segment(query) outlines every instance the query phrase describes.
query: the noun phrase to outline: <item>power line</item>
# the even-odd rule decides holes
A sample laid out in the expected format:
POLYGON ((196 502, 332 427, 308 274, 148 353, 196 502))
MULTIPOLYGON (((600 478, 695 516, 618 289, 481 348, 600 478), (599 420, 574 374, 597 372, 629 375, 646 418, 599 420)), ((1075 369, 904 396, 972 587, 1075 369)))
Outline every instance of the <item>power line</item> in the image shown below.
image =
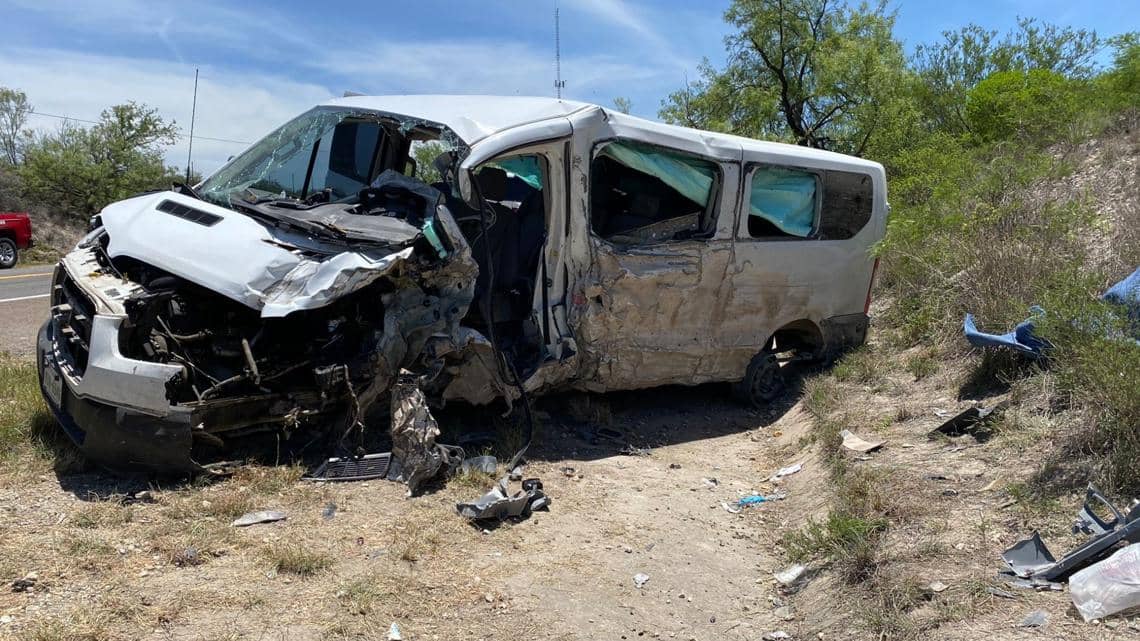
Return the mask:
MULTIPOLYGON (((101 124, 97 121, 35 111, 29 113, 31 115, 42 116, 67 121, 72 121, 93 124, 101 124)), ((229 139, 213 138, 194 134, 194 138, 200 140, 247 145, 253 144, 251 142, 229 139)), ((173 134, 179 138, 188 138, 187 135, 180 133, 173 134)))

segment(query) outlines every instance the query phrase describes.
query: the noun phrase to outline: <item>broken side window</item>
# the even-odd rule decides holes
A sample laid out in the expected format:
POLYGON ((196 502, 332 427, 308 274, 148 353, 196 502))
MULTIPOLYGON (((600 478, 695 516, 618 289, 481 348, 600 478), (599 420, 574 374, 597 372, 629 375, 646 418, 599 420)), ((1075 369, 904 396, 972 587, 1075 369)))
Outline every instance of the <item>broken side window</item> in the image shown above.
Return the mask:
POLYGON ((873 204, 873 191, 871 175, 854 172, 827 170, 810 170, 779 166, 761 165, 754 168, 749 176, 746 191, 747 208, 741 222, 740 236, 768 240, 844 240, 855 236, 870 221, 873 204))
POLYGON ((751 238, 762 238, 786 236, 800 238, 810 237, 815 227, 818 209, 818 177, 811 172, 776 166, 759 166, 751 173, 746 224, 747 233, 751 238))
POLYGON ((590 171, 590 213, 592 230, 601 237, 616 244, 649 244, 666 241, 708 237, 714 230, 715 190, 720 181, 719 167, 714 162, 686 153, 633 141, 614 141, 601 144, 595 152, 590 171))

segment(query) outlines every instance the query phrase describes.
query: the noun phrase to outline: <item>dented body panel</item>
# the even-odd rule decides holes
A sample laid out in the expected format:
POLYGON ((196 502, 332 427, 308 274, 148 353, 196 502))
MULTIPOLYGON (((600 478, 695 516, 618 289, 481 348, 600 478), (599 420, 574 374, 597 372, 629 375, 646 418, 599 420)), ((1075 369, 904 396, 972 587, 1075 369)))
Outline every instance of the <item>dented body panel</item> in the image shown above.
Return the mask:
POLYGON ((53 291, 52 316, 40 337, 41 382, 49 404, 76 441, 90 444, 101 459, 134 464, 195 468, 194 457, 147 453, 146 440, 188 448, 226 447, 231 439, 262 431, 292 434, 357 430, 368 407, 384 398, 401 370, 415 372, 433 399, 483 404, 520 395, 507 364, 527 392, 567 389, 602 391, 741 379, 756 355, 773 350, 822 354, 864 341, 873 262, 869 249, 885 232, 886 184, 879 164, 821 151, 648 122, 583 103, 532 98, 408 96, 343 98, 318 107, 260 141, 197 187, 144 195, 107 206, 99 228, 60 262, 53 291), (751 180, 770 167, 789 168, 810 191, 816 219, 809 237, 771 236, 751 180), (410 147, 434 139, 450 149, 435 162, 444 180, 431 186, 411 176, 410 147))

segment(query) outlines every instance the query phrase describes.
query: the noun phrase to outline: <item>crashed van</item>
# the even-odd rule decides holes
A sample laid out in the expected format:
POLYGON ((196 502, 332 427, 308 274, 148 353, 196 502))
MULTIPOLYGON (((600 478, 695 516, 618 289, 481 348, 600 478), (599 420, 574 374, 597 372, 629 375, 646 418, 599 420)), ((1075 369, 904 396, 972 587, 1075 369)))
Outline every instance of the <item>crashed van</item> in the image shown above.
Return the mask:
POLYGON ((37 338, 41 385, 47 403, 69 436, 96 462, 160 472, 198 469, 198 452, 221 451, 245 435, 273 433, 280 442, 307 443, 357 426, 403 371, 414 372, 427 399, 482 404, 560 389, 604 391, 724 381, 754 405, 770 401, 779 389, 781 365, 790 359, 819 357, 864 342, 875 262, 869 250, 883 236, 887 206, 884 170, 878 163, 835 153, 655 123, 586 103, 540 98, 460 96, 354 96, 323 103, 280 127, 194 187, 181 185, 110 204, 93 221, 93 229, 55 268, 49 318, 37 338))

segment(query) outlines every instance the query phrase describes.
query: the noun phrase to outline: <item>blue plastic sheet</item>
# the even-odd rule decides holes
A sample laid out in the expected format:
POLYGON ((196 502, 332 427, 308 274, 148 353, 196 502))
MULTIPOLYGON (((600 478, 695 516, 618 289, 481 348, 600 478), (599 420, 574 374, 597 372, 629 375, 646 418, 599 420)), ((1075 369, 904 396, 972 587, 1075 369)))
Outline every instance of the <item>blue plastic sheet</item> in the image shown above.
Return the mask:
MULTIPOLYGON (((998 335, 985 333, 978 330, 973 315, 967 312, 964 322, 964 333, 967 340, 976 347, 1000 347, 1013 349, 1035 358, 1039 357, 1051 346, 1048 342, 1034 334, 1034 319, 1044 316, 1045 310, 1038 306, 1030 308, 1031 317, 1019 324, 1009 333, 998 335)), ((1126 278, 1107 289, 1101 297, 1102 300, 1120 307, 1125 317, 1130 321, 1126 337, 1118 336, 1110 336, 1110 338, 1130 338, 1140 344, 1140 267, 1126 278)), ((1087 331, 1106 331, 1102 326, 1099 330, 1086 327, 1087 331)))
POLYGON ((607 156, 628 167, 657 178, 681 194, 686 198, 703 207, 708 205, 715 176, 715 169, 712 163, 695 158, 668 152, 653 146, 627 142, 611 142, 602 147, 599 155, 607 156))
POLYGON ((750 194, 750 215, 759 217, 771 223, 785 233, 799 237, 806 237, 811 234, 814 224, 816 208, 815 202, 817 181, 813 174, 786 168, 772 167, 762 167, 752 174, 750 194))
POLYGON ((1044 311, 1040 306, 1035 306, 1030 309, 1033 315, 1028 319, 1019 324, 1009 333, 999 335, 983 333, 977 329, 973 315, 967 312, 964 322, 964 332, 968 341, 976 347, 1001 347, 1010 348, 1035 358, 1041 356, 1042 350, 1048 347, 1048 343, 1033 334, 1034 326, 1033 319, 1044 315, 1044 311))

